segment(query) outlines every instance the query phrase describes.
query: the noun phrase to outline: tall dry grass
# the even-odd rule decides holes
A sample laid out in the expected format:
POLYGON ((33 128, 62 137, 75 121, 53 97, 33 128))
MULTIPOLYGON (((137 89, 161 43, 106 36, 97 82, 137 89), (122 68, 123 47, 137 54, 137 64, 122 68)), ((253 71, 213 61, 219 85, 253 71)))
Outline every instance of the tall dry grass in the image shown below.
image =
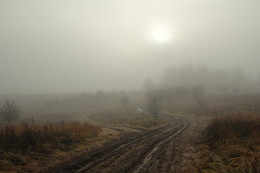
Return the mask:
POLYGON ((90 137, 96 136, 101 130, 99 126, 88 123, 70 122, 48 123, 35 123, 33 122, 29 123, 21 122, 23 123, 12 125, 0 125, 0 151, 4 152, 5 151, 20 150, 24 151, 29 150, 36 150, 40 148, 44 148, 46 145, 54 147, 58 147, 62 144, 69 144, 83 140, 90 137))
POLYGON ((238 115, 231 115, 219 116, 215 118, 212 119, 203 132, 206 140, 209 144, 224 143, 228 141, 232 141, 232 139, 240 139, 259 138, 260 136, 260 117, 257 115, 251 115, 242 114, 238 115))

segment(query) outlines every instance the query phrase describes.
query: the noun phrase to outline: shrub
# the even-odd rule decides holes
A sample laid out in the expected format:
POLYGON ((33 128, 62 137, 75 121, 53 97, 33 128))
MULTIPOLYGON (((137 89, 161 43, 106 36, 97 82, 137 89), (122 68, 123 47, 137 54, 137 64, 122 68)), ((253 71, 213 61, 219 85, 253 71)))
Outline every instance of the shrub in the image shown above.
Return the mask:
POLYGON ((0 114, 4 122, 10 123, 9 124, 18 119, 19 115, 20 115, 19 112, 19 108, 16 103, 12 100, 6 100, 3 104, 1 110, 0 109, 0 114))
POLYGON ((245 116, 239 115, 234 115, 230 116, 223 116, 217 117, 213 119, 212 120, 205 129, 203 134, 204 134, 208 143, 213 144, 217 142, 224 142, 228 139, 230 140, 236 138, 243 139, 255 137, 259 137, 260 131, 260 121, 259 117, 255 116, 251 116, 243 115, 245 116))

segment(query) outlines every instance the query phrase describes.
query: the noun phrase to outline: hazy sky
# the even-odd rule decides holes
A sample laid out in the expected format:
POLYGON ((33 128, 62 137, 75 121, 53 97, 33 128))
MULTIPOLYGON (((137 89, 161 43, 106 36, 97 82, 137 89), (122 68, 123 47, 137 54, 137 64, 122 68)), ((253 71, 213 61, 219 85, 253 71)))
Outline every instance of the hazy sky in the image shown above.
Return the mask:
POLYGON ((107 90, 130 89, 140 88, 144 80, 148 78, 159 80, 166 68, 179 65, 184 63, 205 64, 214 68, 241 68, 253 75, 260 74, 260 0, 254 0, 91 0, 79 0, 75 1, 69 0, 0 0, 0 94, 13 93, 45 93, 93 91, 100 89, 107 90), (163 32, 158 34, 166 34, 166 41, 161 41, 154 38, 156 28, 162 28, 163 32))

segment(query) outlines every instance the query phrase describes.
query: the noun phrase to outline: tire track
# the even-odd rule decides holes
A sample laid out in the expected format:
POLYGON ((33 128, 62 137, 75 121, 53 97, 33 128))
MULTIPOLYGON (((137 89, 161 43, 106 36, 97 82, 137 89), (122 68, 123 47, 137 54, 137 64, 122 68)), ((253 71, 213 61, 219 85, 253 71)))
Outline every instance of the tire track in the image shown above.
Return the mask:
POLYGON ((89 173, 87 172, 96 173, 110 172, 117 173, 123 173, 132 172, 136 173, 143 172, 155 172, 155 170, 159 170, 155 166, 159 167, 162 172, 166 172, 171 169, 171 164, 169 161, 173 160, 172 155, 169 155, 169 150, 173 150, 173 142, 176 137, 187 127, 186 121, 179 119, 171 118, 170 123, 164 126, 154 130, 131 136, 127 136, 120 140, 114 142, 110 144, 105 147, 94 150, 88 153, 84 153, 80 156, 64 163, 57 167, 50 169, 44 172, 67 173, 89 173))

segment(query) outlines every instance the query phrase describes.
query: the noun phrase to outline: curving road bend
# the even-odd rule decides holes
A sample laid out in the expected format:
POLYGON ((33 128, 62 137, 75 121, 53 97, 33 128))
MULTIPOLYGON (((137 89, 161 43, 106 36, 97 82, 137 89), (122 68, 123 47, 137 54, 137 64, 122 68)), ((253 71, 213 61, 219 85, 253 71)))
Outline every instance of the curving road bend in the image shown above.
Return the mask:
POLYGON ((169 117, 169 123, 166 125, 157 129, 145 132, 135 135, 125 137, 120 140, 111 143, 104 147, 100 148, 88 153, 83 154, 80 156, 64 163, 54 168, 50 168, 49 170, 45 170, 44 172, 66 173, 140 173, 151 172, 155 173, 159 172, 163 172, 165 173, 174 171, 174 165, 172 164, 174 159, 174 142, 177 136, 179 136, 183 130, 187 127, 187 122, 184 120, 179 118, 169 117))

